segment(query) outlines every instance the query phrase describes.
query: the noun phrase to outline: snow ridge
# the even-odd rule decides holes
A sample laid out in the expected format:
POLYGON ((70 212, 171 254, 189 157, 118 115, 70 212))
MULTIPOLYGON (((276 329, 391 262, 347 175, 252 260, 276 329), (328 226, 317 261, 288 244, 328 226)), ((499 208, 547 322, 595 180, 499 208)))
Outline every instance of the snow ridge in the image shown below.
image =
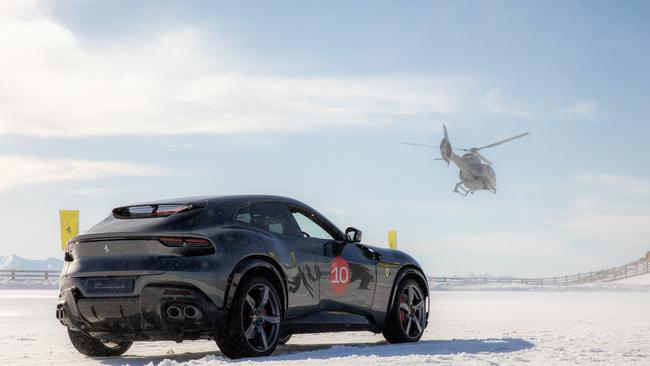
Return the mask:
POLYGON ((8 256, 0 256, 0 270, 8 270, 12 269, 17 270, 48 270, 59 271, 63 266, 63 261, 59 259, 51 257, 43 260, 31 260, 13 254, 8 256))

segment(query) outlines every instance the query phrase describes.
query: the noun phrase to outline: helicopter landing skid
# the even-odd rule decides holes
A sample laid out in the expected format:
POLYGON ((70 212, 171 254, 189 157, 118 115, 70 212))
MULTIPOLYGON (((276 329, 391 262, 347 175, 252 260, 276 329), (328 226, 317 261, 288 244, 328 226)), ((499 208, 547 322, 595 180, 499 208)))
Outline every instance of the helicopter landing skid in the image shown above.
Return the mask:
POLYGON ((464 197, 471 193, 473 194, 474 193, 473 190, 471 190, 464 186, 463 182, 458 182, 460 183, 457 183, 453 191, 454 192, 459 194, 464 197))

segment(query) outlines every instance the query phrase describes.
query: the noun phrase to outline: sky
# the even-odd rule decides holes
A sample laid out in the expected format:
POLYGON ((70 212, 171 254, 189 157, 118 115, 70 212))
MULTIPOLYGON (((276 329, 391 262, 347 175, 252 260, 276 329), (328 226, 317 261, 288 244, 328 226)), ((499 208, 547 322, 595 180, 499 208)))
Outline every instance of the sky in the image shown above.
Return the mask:
POLYGON ((344 230, 348 225, 362 229, 367 243, 386 247, 388 230, 397 229, 398 247, 416 257, 430 276, 482 274, 530 276, 552 276, 618 266, 643 256, 650 248, 650 176, 648 169, 650 94, 650 3, 642 1, 414 1, 398 3, 387 1, 270 2, 258 1, 57 1, 12 0, 0 2, 0 196, 4 209, 0 211, 0 255, 14 254, 30 258, 61 257, 58 209, 80 209, 82 233, 109 214, 112 208, 129 203, 184 196, 239 194, 277 194, 296 198, 314 207, 344 230), (451 192, 459 176, 456 168, 435 160, 440 151, 400 144, 404 141, 437 145, 442 137, 442 123, 448 126, 452 146, 462 148, 485 145, 523 132, 532 133, 526 137, 482 152, 494 163, 498 193, 479 192, 464 198, 451 192))

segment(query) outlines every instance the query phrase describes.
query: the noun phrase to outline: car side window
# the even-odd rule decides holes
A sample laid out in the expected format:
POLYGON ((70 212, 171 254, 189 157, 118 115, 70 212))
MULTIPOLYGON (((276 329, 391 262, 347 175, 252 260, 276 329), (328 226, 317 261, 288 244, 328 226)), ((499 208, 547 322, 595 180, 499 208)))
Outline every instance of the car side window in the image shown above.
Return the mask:
POLYGON ((313 238, 333 240, 335 239, 332 236, 311 218, 301 212, 292 212, 292 214, 304 236, 307 236, 313 238))
POLYGON ((253 206, 252 213, 252 224, 257 227, 277 234, 294 235, 298 235, 298 229, 285 206, 279 203, 262 203, 253 206))
POLYGON ((242 223, 249 224, 253 223, 252 222, 252 213, 251 206, 247 206, 240 208, 237 212, 235 216, 235 221, 242 223))

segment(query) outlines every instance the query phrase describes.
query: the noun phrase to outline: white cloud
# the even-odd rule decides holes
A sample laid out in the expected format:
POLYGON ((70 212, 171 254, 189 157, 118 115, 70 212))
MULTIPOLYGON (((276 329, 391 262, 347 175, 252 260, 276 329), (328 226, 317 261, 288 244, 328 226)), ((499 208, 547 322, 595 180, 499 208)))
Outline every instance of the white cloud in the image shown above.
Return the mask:
POLYGON ((69 181, 88 180, 121 176, 149 176, 165 174, 164 170, 154 166, 114 161, 98 161, 74 159, 63 159, 41 158, 29 156, 13 155, 0 155, 0 170, 2 174, 0 181, 0 192, 10 190, 24 186, 43 183, 69 181))
POLYGON ((593 213, 614 214, 633 215, 646 214, 650 215, 650 179, 637 177, 611 174, 581 174, 576 177, 578 192, 575 196, 574 201, 577 210, 581 213, 593 213))
POLYGON ((394 117, 415 114, 445 114, 459 110, 463 93, 474 83, 468 78, 448 76, 439 77, 414 75, 354 77, 299 77, 256 75, 228 68, 214 51, 215 40, 205 38, 193 28, 178 28, 141 42, 122 41, 115 44, 83 44, 77 36, 64 26, 48 18, 35 1, 5 2, 0 9, 0 101, 0 134, 36 136, 73 136, 133 134, 224 133, 258 130, 275 130, 290 131, 341 124, 364 124, 382 122, 394 117))
POLYGON ((650 196, 650 179, 629 176, 610 174, 581 174, 576 177, 578 182, 588 185, 591 188, 595 188, 601 191, 606 190, 634 196, 638 198, 640 196, 650 196))
POLYGON ((596 103, 592 102, 580 102, 571 105, 567 108, 566 113, 570 116, 583 118, 588 119, 593 119, 596 115, 597 108, 596 103))
POLYGON ((490 112, 494 113, 511 115, 523 117, 529 117, 533 115, 531 108, 524 101, 508 96, 500 89, 489 89, 483 95, 480 102, 483 108, 490 112))
POLYGON ((483 95, 480 81, 476 78, 448 75, 390 75, 330 77, 303 77, 246 72, 236 66, 239 58, 226 55, 228 51, 214 36, 206 37, 197 29, 178 26, 147 39, 119 40, 103 43, 85 43, 69 29, 51 19, 36 0, 3 1, 0 8, 0 135, 60 137, 197 133, 231 133, 253 131, 294 131, 350 125, 378 125, 396 122, 407 116, 446 116, 450 114, 482 112, 530 117, 532 113, 526 103, 508 96, 499 89, 490 89, 483 95))
POLYGON ((458 249, 476 253, 482 252, 515 254, 523 256, 556 255, 563 251, 563 242, 546 236, 539 233, 489 232, 487 233, 472 235, 447 235, 442 238, 442 244, 450 248, 458 249))
POLYGON ((522 99, 510 96, 505 93, 500 89, 488 89, 480 99, 480 104, 483 109, 489 112, 494 113, 529 118, 533 117, 546 119, 561 120, 571 119, 590 120, 595 118, 597 114, 597 106, 595 102, 587 101, 579 102, 572 104, 565 108, 560 108, 542 107, 540 103, 533 104, 522 99))
POLYGON ((608 253, 613 253, 632 250, 641 253, 650 248, 648 238, 650 238, 650 180, 639 177, 610 174, 582 174, 575 177, 578 184, 578 192, 574 200, 575 207, 564 215, 561 220, 555 222, 555 226, 561 228, 564 232, 565 237, 599 243, 605 243, 609 245, 608 253))
POLYGON ((620 249, 625 248, 638 248, 639 253, 650 248, 648 241, 650 234, 650 215, 646 215, 594 213, 586 213, 568 219, 558 224, 567 230, 573 236, 579 238, 611 243, 612 248, 620 249))

